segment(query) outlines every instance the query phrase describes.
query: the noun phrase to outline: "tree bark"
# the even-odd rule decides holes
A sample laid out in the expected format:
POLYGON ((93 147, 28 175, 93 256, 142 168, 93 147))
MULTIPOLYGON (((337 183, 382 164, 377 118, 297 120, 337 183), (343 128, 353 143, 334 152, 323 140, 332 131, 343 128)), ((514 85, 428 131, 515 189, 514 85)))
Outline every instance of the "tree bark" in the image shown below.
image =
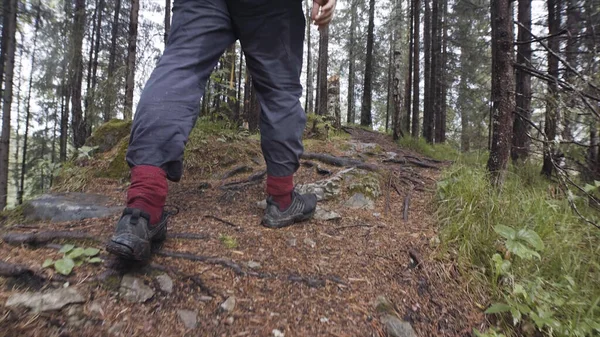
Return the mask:
POLYGON ((165 27, 164 36, 164 44, 166 48, 166 46, 168 42, 168 38, 170 30, 171 22, 171 0, 165 0, 165 10, 164 29, 165 27))
POLYGON ((411 0, 407 10, 409 10, 408 14, 410 18, 408 21, 409 48, 408 49, 408 70, 406 75, 405 88, 405 123, 406 132, 411 134, 411 122, 412 84, 413 68, 414 36, 414 32, 413 28, 414 24, 414 0, 411 0))
POLYGON ((20 188, 17 197, 17 203, 22 205, 24 194, 24 181, 26 174, 26 164, 28 145, 28 135, 30 123, 30 118, 31 96, 33 84, 33 75, 36 63, 37 41, 41 17, 41 7, 39 3, 36 7, 36 14, 34 26, 33 48, 31 54, 31 67, 28 86, 28 91, 26 105, 26 114, 23 147, 23 152, 21 166, 20 188))
POLYGON ((75 0, 75 9, 73 25, 73 62, 72 66, 73 70, 70 86, 71 94, 72 116, 73 144, 75 148, 79 148, 84 145, 86 137, 86 128, 85 121, 83 117, 83 112, 81 99, 82 94, 81 91, 83 75, 83 60, 82 53, 86 14, 85 5, 85 0, 75 0))
POLYGON ((394 18, 395 26, 394 33, 395 37, 392 39, 393 47, 393 80, 392 80, 394 113, 393 124, 393 139, 397 140, 408 132, 410 128, 406 118, 407 112, 402 106, 402 90, 405 88, 402 88, 402 56, 401 52, 403 47, 401 29, 402 24, 401 15, 401 2, 396 0, 394 11, 395 15, 394 18))
POLYGON ((109 53, 109 60, 107 72, 107 78, 109 86, 109 94, 106 100, 104 108, 104 121, 107 122, 112 118, 113 114, 113 105, 117 100, 117 95, 118 91, 115 87, 114 78, 114 73, 116 69, 116 50, 117 40, 119 32, 119 19, 121 8, 121 0, 116 0, 114 13, 112 25, 111 38, 111 43, 109 53))
POLYGON ((328 80, 328 105, 329 111, 328 115, 332 117, 334 121, 334 125, 337 129, 341 127, 341 118, 340 95, 340 83, 339 76, 335 75, 328 80))
POLYGON ((7 202, 9 171, 10 132, 14 69, 16 44, 17 10, 17 0, 3 0, 3 22, 2 31, 1 54, 0 61, 2 64, 2 69, 0 72, 0 80, 4 74, 4 89, 2 93, 2 99, 3 103, 2 108, 3 113, 2 118, 2 129, 0 139, 0 212, 6 207, 7 202))
MULTIPOLYGON (((527 119, 531 119, 532 110, 531 105, 532 92, 531 85, 531 75, 519 67, 516 71, 516 111, 527 119)), ((526 159, 529 155, 529 149, 530 143, 528 134, 530 127, 526 120, 518 115, 514 118, 513 133, 513 137, 511 155, 512 161, 515 163, 526 159)), ((518 7, 518 21, 525 27, 519 26, 517 39, 521 42, 531 40, 532 36, 528 33, 531 29, 531 0, 519 0, 518 7)), ((532 49, 530 43, 520 43, 517 48, 517 64, 531 66, 532 49)))
POLYGON ((420 137, 419 127, 420 123, 419 114, 420 104, 419 106, 420 93, 420 42, 420 4, 419 0, 413 0, 414 5, 413 9, 414 23, 413 34, 414 38, 413 47, 413 83, 412 126, 411 135, 416 138, 420 137))
POLYGON ((356 0, 352 0, 351 3, 351 17, 349 37, 349 52, 348 59, 349 57, 348 80, 348 99, 347 122, 349 124, 353 124, 356 122, 355 111, 355 62, 356 64, 355 47, 356 42, 355 40, 355 36, 357 17, 357 5, 356 0))
POLYGON ((373 64, 373 55, 374 33, 374 22, 375 0, 370 0, 369 5, 369 18, 367 38, 367 43, 365 67, 363 94, 361 109, 361 125, 371 127, 372 125, 372 86, 373 64))
POLYGON ((316 107, 318 115, 327 115, 328 111, 327 104, 327 83, 328 79, 327 75, 328 71, 328 53, 329 31, 329 26, 325 27, 320 30, 319 51, 318 77, 317 84, 317 90, 318 90, 316 107))
MULTIPOLYGON (((541 173, 548 177, 552 176, 553 168, 553 158, 554 152, 552 143, 555 139, 557 134, 557 121, 559 121, 558 92, 558 85, 553 81, 548 84, 548 95, 546 101, 546 108, 544 128, 544 132, 546 136, 546 142, 544 144, 544 159, 541 173)), ((548 52, 548 74, 553 78, 558 79, 559 73, 559 60, 555 53, 560 53, 560 37, 554 36, 549 39, 548 46, 552 52, 548 52)), ((548 15, 549 35, 554 35, 560 31, 560 0, 548 0, 548 15)))
POLYGON ((433 0, 432 17, 432 55, 431 90, 432 110, 434 121, 434 139, 435 143, 442 143, 444 137, 443 133, 441 107, 441 97, 443 72, 442 63, 442 15, 440 12, 440 2, 433 0))
POLYGON ((514 91, 515 87, 513 69, 513 42, 511 0, 491 0, 492 40, 493 59, 492 68, 492 85, 494 93, 492 112, 493 130, 491 140, 491 147, 489 159, 487 165, 489 171, 492 185, 498 187, 503 184, 505 177, 507 164, 509 159, 515 101, 514 91))
POLYGON ((439 132, 440 136, 439 142, 443 144, 446 140, 447 118, 447 89, 448 85, 447 81, 448 69, 448 49, 447 51, 448 35, 447 31, 448 29, 447 23, 448 17, 448 1, 443 1, 443 10, 441 24, 442 53, 440 60, 440 89, 439 99, 440 105, 439 111, 440 115, 440 128, 439 132))
POLYGON ((135 73, 136 61, 137 41, 138 21, 140 0, 131 0, 131 8, 129 25, 128 44, 128 48, 126 70, 125 102, 124 109, 124 120, 132 120, 133 116, 133 99, 135 84, 135 73))
POLYGON ((431 63, 431 39, 432 35, 431 24, 431 15, 430 0, 424 0, 425 4, 424 19, 424 65, 424 99, 423 103, 424 107, 423 118, 423 136, 428 143, 433 143, 434 119, 432 108, 431 89, 431 63))

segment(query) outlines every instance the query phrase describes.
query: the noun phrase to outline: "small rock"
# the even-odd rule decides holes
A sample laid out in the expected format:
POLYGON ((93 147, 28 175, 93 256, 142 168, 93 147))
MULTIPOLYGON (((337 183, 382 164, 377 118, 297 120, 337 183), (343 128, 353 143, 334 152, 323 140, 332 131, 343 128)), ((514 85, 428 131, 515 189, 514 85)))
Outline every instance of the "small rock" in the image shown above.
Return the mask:
POLYGON ((435 248, 436 247, 440 245, 441 241, 439 237, 439 236, 435 235, 437 236, 433 236, 430 240, 430 246, 435 248))
POLYGON ((277 329, 273 329, 272 332, 273 337, 285 337, 285 334, 279 330, 277 329))
POLYGON ((234 322, 234 317, 230 316, 226 318, 225 323, 227 325, 232 325, 234 322))
POLYGON ((192 329, 196 328, 197 324, 197 313, 196 311, 186 310, 177 310, 177 313, 180 320, 183 324, 186 329, 192 329))
POLYGON ((109 217, 119 212, 120 207, 108 206, 110 199, 103 195, 70 192, 68 193, 45 194, 26 202, 23 207, 23 213, 25 217, 30 220, 38 220, 55 222, 70 221, 92 218, 98 218, 109 217))
POLYGON ((91 314, 99 316, 104 316, 104 312, 101 304, 97 302, 90 302, 87 307, 87 311, 91 314))
POLYGON ((316 246, 316 242, 313 240, 309 238, 305 238, 303 242, 307 245, 311 247, 311 248, 315 248, 316 246))
POLYGON ((391 315, 387 315, 382 318, 382 322, 385 324, 388 335, 392 337, 415 337, 417 336, 415 332, 410 323, 401 320, 395 316, 391 315))
POLYGON ((327 221, 332 220, 341 219, 341 216, 337 213, 336 212, 324 209, 319 206, 317 206, 314 216, 314 219, 322 221, 327 221))
POLYGON ((225 300, 220 306, 221 310, 225 312, 232 312, 234 309, 236 304, 236 300, 235 296, 231 296, 225 300))
POLYGON ((161 291, 171 294, 173 291, 173 282, 171 278, 166 274, 162 274, 156 277, 156 278, 159 284, 161 291))
POLYGON ((385 155, 390 159, 392 159, 396 157, 397 155, 397 153, 395 152, 385 152, 385 155))
POLYGON ((326 317, 321 317, 320 320, 321 323, 325 323, 329 322, 329 319, 326 317))
POLYGON ((213 300, 213 297, 209 296, 203 295, 199 297, 198 300, 202 302, 209 302, 213 300))
POLYGON ((120 335, 121 333, 124 329, 126 325, 124 321, 123 323, 122 321, 116 323, 108 329, 108 334, 111 335, 120 335))
POLYGON ((15 294, 9 297, 5 305, 8 307, 17 306, 24 306, 30 308, 34 313, 61 309, 65 306, 69 304, 83 303, 85 300, 83 296, 74 288, 60 288, 58 289, 42 293, 31 293, 31 292, 15 294))
POLYGON ((377 312, 380 313, 393 314, 395 310, 394 307, 393 303, 383 296, 378 296, 374 302, 374 306, 377 312))
POLYGON ((129 274, 125 274, 122 278, 119 291, 119 294, 126 300, 133 303, 141 303, 145 302, 154 296, 154 290, 148 286, 144 284, 142 280, 129 274))
POLYGON ((372 214, 374 215, 373 216, 377 218, 381 217, 381 213, 376 212, 372 214))
POLYGON ((261 209, 265 209, 267 208, 267 204, 266 200, 261 200, 256 203, 256 206, 261 209))
POLYGON ((257 269, 261 268, 261 264, 259 262, 253 261, 249 261, 247 264, 248 267, 252 269, 257 269))
POLYGON ((346 201, 344 205, 347 207, 354 209, 373 209, 374 207, 374 202, 370 199, 366 197, 363 193, 355 193, 350 199, 346 201))
POLYGON ((295 247, 297 244, 297 239, 295 238, 290 238, 287 240, 287 244, 291 247, 295 247))

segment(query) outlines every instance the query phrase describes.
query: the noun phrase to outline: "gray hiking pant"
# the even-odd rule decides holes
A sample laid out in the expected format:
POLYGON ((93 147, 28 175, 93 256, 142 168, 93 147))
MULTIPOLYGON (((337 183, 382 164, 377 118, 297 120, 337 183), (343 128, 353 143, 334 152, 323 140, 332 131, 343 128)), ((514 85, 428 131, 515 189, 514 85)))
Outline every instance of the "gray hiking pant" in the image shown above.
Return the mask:
POLYGON ((181 178, 183 167, 182 163, 185 144, 199 114, 199 103, 205 89, 206 82, 224 51, 239 38, 261 107, 260 123, 261 145, 269 175, 280 177, 291 175, 299 168, 299 158, 303 151, 301 138, 306 122, 306 117, 299 100, 302 93, 301 76, 305 20, 301 0, 174 0, 172 26, 165 51, 144 89, 135 115, 126 160, 130 166, 149 165, 163 168, 170 180, 177 181, 181 178))

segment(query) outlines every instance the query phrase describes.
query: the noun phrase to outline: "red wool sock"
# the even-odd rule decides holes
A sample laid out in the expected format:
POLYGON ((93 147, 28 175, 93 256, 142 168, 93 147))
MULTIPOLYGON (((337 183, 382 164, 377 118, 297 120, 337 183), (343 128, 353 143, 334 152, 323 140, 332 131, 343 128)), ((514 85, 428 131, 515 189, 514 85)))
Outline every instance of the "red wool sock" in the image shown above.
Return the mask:
POLYGON ((288 176, 284 177, 276 177, 268 175, 267 178, 267 192, 279 206, 280 210, 284 210, 288 208, 291 204, 292 200, 293 182, 293 175, 288 176))
POLYGON ((131 184, 127 193, 127 207, 132 208, 137 208, 142 210, 150 215, 150 224, 156 224, 160 222, 168 190, 168 186, 165 171, 159 167, 144 165, 136 166, 131 169, 131 184))

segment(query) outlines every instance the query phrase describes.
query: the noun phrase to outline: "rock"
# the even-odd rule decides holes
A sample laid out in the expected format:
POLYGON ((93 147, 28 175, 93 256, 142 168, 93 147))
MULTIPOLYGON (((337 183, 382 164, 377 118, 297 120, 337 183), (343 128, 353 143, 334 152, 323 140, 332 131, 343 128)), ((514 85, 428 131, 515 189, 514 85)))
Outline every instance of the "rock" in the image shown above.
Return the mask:
POLYGON ((111 335, 119 336, 122 333, 126 326, 126 323, 122 321, 120 322, 118 322, 111 326, 108 330, 108 334, 111 335))
POLYGON ((252 269, 257 269, 261 268, 261 264, 259 262, 253 261, 249 261, 247 264, 248 267, 252 269))
POLYGON ((209 302, 213 300, 213 297, 209 296, 203 295, 199 297, 198 300, 202 302, 209 302))
POLYGON ((410 323, 401 320, 395 316, 391 315, 387 315, 382 318, 382 322, 385 324, 388 335, 392 337, 415 337, 417 336, 415 332, 410 323))
POLYGON ((228 325, 232 325, 234 322, 234 317, 230 316, 225 319, 225 324, 228 325))
POLYGON ((377 218, 381 217, 381 213, 376 212, 372 214, 374 215, 373 216, 377 218))
POLYGON ((197 325, 197 311, 185 310, 177 310, 177 313, 180 320, 183 324, 185 328, 189 330, 191 329, 195 329, 197 325))
POLYGON ((131 130, 132 122, 117 119, 113 119, 97 128, 87 140, 84 145, 92 147, 98 147, 98 152, 105 152, 111 149, 116 145, 125 137, 129 135, 131 130))
POLYGON ((341 219, 341 216, 337 213, 333 211, 327 210, 318 206, 317 207, 314 215, 314 219, 322 221, 327 221, 332 220, 341 219))
POLYGON ((350 199, 345 202, 344 206, 355 209, 374 209, 374 202, 370 199, 366 197, 363 193, 355 193, 350 199))
POLYGON ((395 311, 393 303, 383 296, 378 296, 374 302, 373 305, 375 309, 378 313, 385 314, 393 314, 395 311))
POLYGON ((382 179, 380 175, 374 172, 370 172, 365 170, 360 169, 356 169, 356 170, 349 172, 344 176, 347 186, 347 190, 350 194, 357 193, 361 193, 365 195, 369 198, 373 200, 377 199, 381 196, 381 192, 380 181, 382 179))
POLYGON ((309 238, 305 238, 303 242, 307 245, 311 247, 311 248, 315 248, 316 246, 316 242, 313 240, 309 238))
POLYGON ((273 337, 285 337, 285 334, 279 330, 277 329, 273 329, 272 332, 273 337))
POLYGON ((154 290, 148 286, 144 284, 142 280, 129 274, 125 274, 122 278, 119 291, 120 296, 126 300, 133 303, 143 303, 145 302, 154 296, 154 290))
POLYGON ((85 324, 86 320, 83 314, 83 306, 79 304, 75 304, 68 307, 66 314, 67 316, 67 323, 71 326, 77 328, 81 327, 85 324))
POLYGON ((236 303, 236 299, 235 296, 231 296, 225 300, 220 306, 220 308, 223 312, 227 312, 229 313, 233 311, 235 307, 236 303))
POLYGON ((256 204, 258 208, 265 209, 267 208, 267 204, 266 200, 262 200, 258 202, 256 203, 258 204, 256 204))
POLYGON ((161 291, 171 294, 173 291, 173 282, 171 278, 166 274, 161 274, 156 277, 156 279, 159 284, 161 291))
POLYGON ((321 317, 320 320, 321 323, 325 323, 329 322, 329 319, 326 317, 321 317))
POLYGON ((391 159, 395 158, 398 154, 395 152, 385 152, 385 156, 389 159, 391 159))
POLYGON ((430 242, 430 246, 435 248, 435 247, 439 246, 441 242, 439 236, 436 235, 436 236, 431 237, 430 242))
POLYGON ((122 211, 122 207, 116 207, 107 206, 110 201, 108 197, 102 195, 70 192, 69 193, 49 194, 44 194, 36 198, 25 203, 23 207, 23 213, 26 219, 36 221, 47 221, 58 222, 79 220, 89 218, 96 218, 109 217, 122 211))
POLYGON ((293 247, 295 247, 297 244, 297 239, 295 238, 289 238, 287 241, 288 246, 293 247))
POLYGON ((100 316, 104 316, 104 311, 101 304, 97 302, 92 302, 88 304, 87 309, 88 312, 93 315, 100 316))
POLYGON ((84 298, 75 288, 62 288, 42 293, 41 292, 35 293, 28 292, 26 293, 18 293, 9 297, 5 305, 8 307, 24 306, 31 309, 32 311, 37 313, 46 311, 59 310, 70 304, 76 304, 85 302, 84 298))

